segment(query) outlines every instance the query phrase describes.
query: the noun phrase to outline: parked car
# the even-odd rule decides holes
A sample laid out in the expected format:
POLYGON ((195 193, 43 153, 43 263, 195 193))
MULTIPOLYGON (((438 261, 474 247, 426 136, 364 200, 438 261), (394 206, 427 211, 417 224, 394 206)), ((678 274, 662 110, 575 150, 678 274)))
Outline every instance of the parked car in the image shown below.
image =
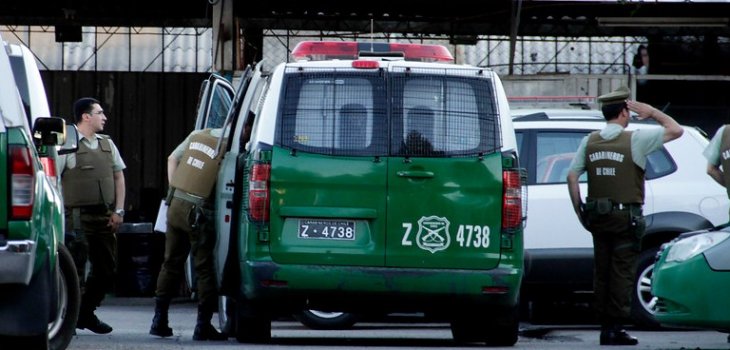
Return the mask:
POLYGON ((663 246, 659 253, 652 278, 652 292, 655 297, 654 303, 655 317, 661 324, 669 326, 685 326, 715 329, 724 332, 730 332, 730 300, 727 296, 727 292, 730 288, 730 227, 726 226, 720 229, 706 230, 685 233, 663 246))
MULTIPOLYGON (((294 62, 278 65, 271 74, 264 74, 260 64, 244 76, 223 126, 228 141, 216 188, 217 242, 216 269, 223 294, 221 301, 224 316, 231 316, 229 327, 239 342, 269 342, 272 318, 309 309, 326 311, 379 312, 434 311, 448 316, 455 341, 511 346, 517 341, 519 288, 522 278, 522 178, 508 105, 499 77, 488 69, 453 64, 446 48, 411 44, 336 42, 305 42, 293 50, 294 62)), ((201 127, 217 127, 202 114, 201 127)), ((204 102, 218 99, 206 92, 204 102)))
MULTIPOLYGON (((566 183, 566 177, 572 157, 582 138, 589 132, 603 128, 606 122, 599 110, 522 110, 516 109, 512 111, 522 165, 528 169, 529 213, 525 229, 525 263, 526 267, 521 302, 539 309, 542 303, 566 300, 592 300, 592 287, 593 247, 591 234, 582 227, 576 217, 570 201, 566 183)), ((633 310, 634 322, 645 327, 657 327, 651 290, 651 278, 655 256, 660 246, 684 232, 709 228, 727 222, 730 205, 725 189, 713 181, 705 172, 707 163, 701 153, 708 142, 706 135, 692 127, 684 126, 685 131, 682 137, 667 144, 647 157, 644 212, 647 224, 636 278, 633 310)), ((632 121, 627 130, 660 127, 654 122, 632 121)), ((586 194, 585 173, 581 178, 581 192, 586 194)))
POLYGON ((28 49, 23 46, 7 44, 0 39, 4 50, 0 50, 0 140, 0 186, 8 191, 0 191, 0 276, 0 343, 4 347, 19 349, 65 349, 71 340, 76 323, 80 299, 79 284, 73 260, 64 245, 63 201, 55 161, 56 154, 76 151, 77 135, 73 126, 67 129, 64 119, 48 117, 47 101, 36 63, 28 49))

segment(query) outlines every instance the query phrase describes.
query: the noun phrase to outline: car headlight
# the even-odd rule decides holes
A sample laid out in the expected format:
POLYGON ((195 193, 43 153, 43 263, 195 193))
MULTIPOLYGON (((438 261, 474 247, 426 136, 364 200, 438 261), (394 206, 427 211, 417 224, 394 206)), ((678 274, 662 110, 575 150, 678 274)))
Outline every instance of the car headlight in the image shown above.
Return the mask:
POLYGON ((730 236, 730 233, 722 231, 718 231, 716 232, 710 232, 693 236, 677 241, 669 248, 669 252, 667 254, 666 261, 670 262, 674 261, 679 262, 684 261, 693 257, 718 244, 730 236))

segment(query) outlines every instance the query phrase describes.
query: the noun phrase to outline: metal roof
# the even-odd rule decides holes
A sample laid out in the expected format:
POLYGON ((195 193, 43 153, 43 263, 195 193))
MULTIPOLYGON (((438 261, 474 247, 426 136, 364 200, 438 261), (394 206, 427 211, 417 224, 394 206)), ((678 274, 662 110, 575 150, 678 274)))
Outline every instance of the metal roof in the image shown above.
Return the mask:
POLYGON ((61 1, 5 0, 0 3, 0 24, 112 26, 170 26, 211 27, 212 6, 223 1, 232 1, 235 14, 243 28, 287 29, 294 30, 336 30, 360 32, 422 33, 454 36, 458 40, 468 40, 470 35, 547 35, 554 36, 709 35, 730 36, 730 4, 726 1, 650 1, 622 0, 611 1, 493 0, 477 2, 460 0, 449 1, 447 6, 424 6, 423 1, 300 1, 197 0, 184 2, 169 0, 144 1, 140 0, 113 1, 71 0, 61 1))

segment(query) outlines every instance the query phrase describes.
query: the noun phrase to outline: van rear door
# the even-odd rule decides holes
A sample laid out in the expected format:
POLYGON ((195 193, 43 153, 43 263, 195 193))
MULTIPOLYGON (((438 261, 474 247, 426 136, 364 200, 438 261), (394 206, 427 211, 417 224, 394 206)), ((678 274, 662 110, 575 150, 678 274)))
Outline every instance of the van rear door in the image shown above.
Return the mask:
POLYGON ((270 188, 271 197, 270 244, 271 255, 275 262, 320 265, 384 266, 386 215, 386 177, 387 133, 385 79, 378 70, 358 71, 350 69, 330 70, 300 68, 286 72, 278 123, 277 141, 272 153, 270 188))
POLYGON ((435 268, 486 269, 495 267, 499 262, 502 201, 502 168, 500 124, 491 80, 479 76, 476 70, 449 74, 441 70, 432 72, 394 72, 391 76, 393 107, 391 121, 391 156, 388 161, 388 168, 386 266, 435 268))

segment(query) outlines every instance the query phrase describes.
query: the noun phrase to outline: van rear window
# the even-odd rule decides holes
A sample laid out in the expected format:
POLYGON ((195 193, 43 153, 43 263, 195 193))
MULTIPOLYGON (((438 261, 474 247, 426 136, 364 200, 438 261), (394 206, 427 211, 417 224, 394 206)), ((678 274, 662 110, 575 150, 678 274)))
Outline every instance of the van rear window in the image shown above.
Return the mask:
POLYGON ((457 70, 419 69, 410 69, 401 73, 390 74, 392 102, 390 117, 391 123, 391 151, 392 155, 425 157, 444 156, 465 156, 479 154, 493 153, 501 148, 500 124, 495 103, 493 84, 490 79, 474 76, 475 70, 466 70, 462 72, 457 70))
POLYGON ((317 72, 306 74, 292 74, 288 76, 285 88, 281 117, 281 146, 314 153, 334 155, 376 156, 387 154, 388 148, 385 79, 378 73, 317 72))
POLYGON ((494 100, 493 85, 489 79, 458 74, 431 71, 385 74, 381 71, 321 71, 305 72, 287 71, 276 143, 284 147, 318 154, 361 156, 383 156, 387 155, 425 157, 464 156, 492 153, 501 148, 500 124, 494 100))

